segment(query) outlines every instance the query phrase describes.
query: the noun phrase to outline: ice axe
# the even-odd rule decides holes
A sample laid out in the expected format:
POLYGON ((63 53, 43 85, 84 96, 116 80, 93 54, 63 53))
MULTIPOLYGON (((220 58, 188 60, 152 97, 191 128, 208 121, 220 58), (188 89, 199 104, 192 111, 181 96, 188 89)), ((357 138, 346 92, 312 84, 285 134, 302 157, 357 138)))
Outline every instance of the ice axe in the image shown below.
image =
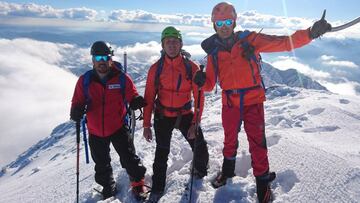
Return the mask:
MULTIPOLYGON (((360 22, 360 17, 358 17, 354 19, 353 20, 346 23, 342 25, 334 27, 330 27, 332 28, 327 32, 336 32, 342 30, 343 30, 352 26, 360 22)), ((321 20, 325 20, 326 10, 327 9, 325 9, 322 16, 321 20)))

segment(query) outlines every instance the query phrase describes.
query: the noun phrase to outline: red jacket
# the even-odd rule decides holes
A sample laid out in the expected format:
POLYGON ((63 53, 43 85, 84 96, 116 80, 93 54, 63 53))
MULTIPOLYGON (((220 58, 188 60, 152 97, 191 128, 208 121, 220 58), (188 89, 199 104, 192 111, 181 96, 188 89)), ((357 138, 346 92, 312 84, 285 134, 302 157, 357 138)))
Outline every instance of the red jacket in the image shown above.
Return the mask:
MULTIPOLYGON (((106 137, 111 135, 114 133, 124 125, 124 117, 126 114, 126 110, 122 93, 119 76, 120 72, 114 69, 110 74, 108 79, 105 84, 102 84, 96 73, 92 75, 88 91, 91 101, 88 107, 86 115, 87 117, 87 126, 90 134, 101 137, 106 137)), ((83 86, 84 75, 81 75, 77 82, 72 100, 72 107, 82 105, 86 105, 83 86)), ((126 84, 125 97, 127 102, 130 102, 132 98, 138 95, 137 91, 130 77, 126 73, 126 84)))
MULTIPOLYGON (((239 107, 240 101, 239 95, 234 94, 229 96, 230 100, 228 103, 226 94, 223 90, 229 90, 247 88, 261 85, 261 78, 259 70, 256 63, 252 60, 251 62, 254 68, 252 73, 251 67, 246 59, 242 57, 242 51, 241 42, 244 40, 239 40, 232 46, 231 51, 218 51, 218 77, 220 85, 223 91, 222 94, 222 102, 224 106, 229 103, 235 106, 239 107)), ((252 32, 245 40, 254 46, 256 58, 260 52, 271 52, 290 51, 293 49, 298 48, 311 42, 311 38, 309 36, 309 29, 305 30, 300 30, 289 36, 275 36, 252 32)), ((262 88, 258 88, 253 90, 249 90, 244 97, 244 105, 248 105, 265 102, 265 90, 262 88)), ((206 82, 203 88, 206 91, 210 91, 214 88, 216 81, 214 69, 213 58, 209 55, 208 55, 206 73, 206 82)), ((217 36, 216 34, 202 42, 202 46, 208 54, 210 55, 209 50, 216 46, 215 40, 217 36)))
MULTIPOLYGON (((162 71, 159 78, 159 88, 158 93, 156 93, 155 80, 156 71, 158 67, 158 61, 149 68, 144 97, 148 105, 144 109, 144 116, 143 127, 151 127, 151 116, 154 109, 154 103, 157 97, 161 104, 166 107, 178 108, 183 106, 192 99, 192 93, 194 98, 194 104, 197 104, 198 98, 198 88, 196 84, 191 81, 193 80, 187 80, 186 68, 185 67, 184 60, 180 54, 177 58, 171 59, 166 55, 165 58, 162 71), (177 90, 179 79, 181 77, 181 84, 177 90)), ((168 117, 176 117, 178 112, 172 112, 165 109, 163 113, 168 117)), ((196 64, 190 61, 192 70, 192 75, 194 78, 196 71, 200 70, 196 64)), ((200 119, 202 113, 204 102, 204 97, 203 92, 201 92, 200 103, 200 119)), ((192 112, 191 108, 190 110, 182 110, 181 113, 183 115, 192 112)), ((196 119, 195 115, 192 122, 195 123, 196 119)))

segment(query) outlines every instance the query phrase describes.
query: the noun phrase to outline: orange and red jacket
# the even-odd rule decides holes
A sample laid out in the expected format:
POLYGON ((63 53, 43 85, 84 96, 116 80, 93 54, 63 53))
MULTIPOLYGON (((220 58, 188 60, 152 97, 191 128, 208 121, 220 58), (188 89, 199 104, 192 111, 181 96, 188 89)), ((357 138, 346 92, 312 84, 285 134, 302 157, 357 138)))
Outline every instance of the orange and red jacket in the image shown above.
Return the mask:
MULTIPOLYGON (((239 107, 240 103, 240 98, 239 94, 232 94, 227 97, 225 91, 226 90, 230 90, 248 88, 256 86, 261 86, 261 78, 260 71, 257 67, 257 63, 252 60, 250 62, 254 68, 252 73, 249 63, 242 55, 243 49, 241 46, 241 42, 245 40, 255 48, 255 55, 258 59, 260 52, 271 52, 290 51, 310 43, 312 39, 309 36, 309 29, 297 31, 290 36, 275 36, 252 32, 248 36, 247 38, 238 41, 232 46, 231 51, 218 51, 218 78, 222 92, 222 101, 223 105, 231 104, 234 106, 239 107), (228 97, 230 101, 226 101, 228 97)), ((213 58, 209 52, 209 50, 216 46, 215 40, 218 36, 216 34, 203 41, 202 46, 208 55, 207 59, 206 78, 206 82, 202 89, 205 91, 211 91, 214 87, 216 82, 215 71, 213 60, 213 58)), ((249 90, 244 97, 244 105, 248 105, 265 102, 265 92, 264 88, 256 88, 258 89, 249 90)))
MULTIPOLYGON (((159 81, 158 92, 156 89, 155 82, 156 70, 157 70, 159 61, 152 65, 149 70, 148 73, 144 97, 148 105, 144 109, 144 115, 143 127, 151 127, 151 116, 154 109, 155 100, 158 99, 163 106, 167 107, 176 108, 180 108, 192 100, 192 93, 194 98, 194 104, 196 105, 198 101, 198 88, 196 84, 191 81, 193 80, 187 80, 186 68, 185 66, 183 57, 180 54, 177 58, 171 59, 167 56, 165 56, 162 71, 160 74, 159 81), (178 89, 178 79, 180 77, 182 78, 181 83, 178 89)), ((165 108, 162 112, 164 116, 171 117, 178 117, 178 112, 169 111, 165 108)), ((204 102, 204 96, 202 91, 200 95, 199 121, 200 120, 203 108, 204 102)), ((196 64, 190 61, 192 71, 192 75, 194 78, 196 71, 200 70, 196 64)), ((192 112, 192 109, 188 110, 183 110, 179 113, 182 115, 192 112)), ((196 120, 196 116, 194 116, 192 121, 194 124, 196 120)))
MULTIPOLYGON (((88 130, 90 134, 100 137, 107 137, 111 135, 121 128, 124 124, 124 119, 126 115, 126 109, 121 88, 119 77, 120 72, 113 68, 109 74, 108 80, 103 84, 98 76, 94 71, 91 77, 91 81, 88 88, 89 96, 91 101, 88 105, 86 114, 88 130)), ((81 75, 77 82, 72 100, 72 108, 76 106, 83 106, 87 105, 85 100, 84 89, 83 85, 84 75, 81 75)), ((130 102, 132 98, 138 95, 137 91, 130 77, 126 73, 125 95, 126 101, 130 102)))

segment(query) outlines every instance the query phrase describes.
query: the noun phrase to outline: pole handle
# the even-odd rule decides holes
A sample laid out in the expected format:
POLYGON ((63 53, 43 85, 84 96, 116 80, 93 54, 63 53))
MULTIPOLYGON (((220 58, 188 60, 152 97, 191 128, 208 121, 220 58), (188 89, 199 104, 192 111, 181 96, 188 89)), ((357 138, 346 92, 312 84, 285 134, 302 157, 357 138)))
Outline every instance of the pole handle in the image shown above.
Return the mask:
POLYGON ((202 63, 200 66, 200 71, 203 72, 205 67, 202 63))

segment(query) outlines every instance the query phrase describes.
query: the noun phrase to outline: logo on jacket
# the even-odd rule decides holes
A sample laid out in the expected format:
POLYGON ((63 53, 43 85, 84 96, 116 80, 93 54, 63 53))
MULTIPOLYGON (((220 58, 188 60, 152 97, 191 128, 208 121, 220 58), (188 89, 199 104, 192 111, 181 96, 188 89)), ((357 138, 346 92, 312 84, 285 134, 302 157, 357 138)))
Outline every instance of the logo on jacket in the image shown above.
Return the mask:
POLYGON ((108 84, 108 89, 120 89, 121 87, 121 85, 119 84, 110 84, 109 86, 108 84))

